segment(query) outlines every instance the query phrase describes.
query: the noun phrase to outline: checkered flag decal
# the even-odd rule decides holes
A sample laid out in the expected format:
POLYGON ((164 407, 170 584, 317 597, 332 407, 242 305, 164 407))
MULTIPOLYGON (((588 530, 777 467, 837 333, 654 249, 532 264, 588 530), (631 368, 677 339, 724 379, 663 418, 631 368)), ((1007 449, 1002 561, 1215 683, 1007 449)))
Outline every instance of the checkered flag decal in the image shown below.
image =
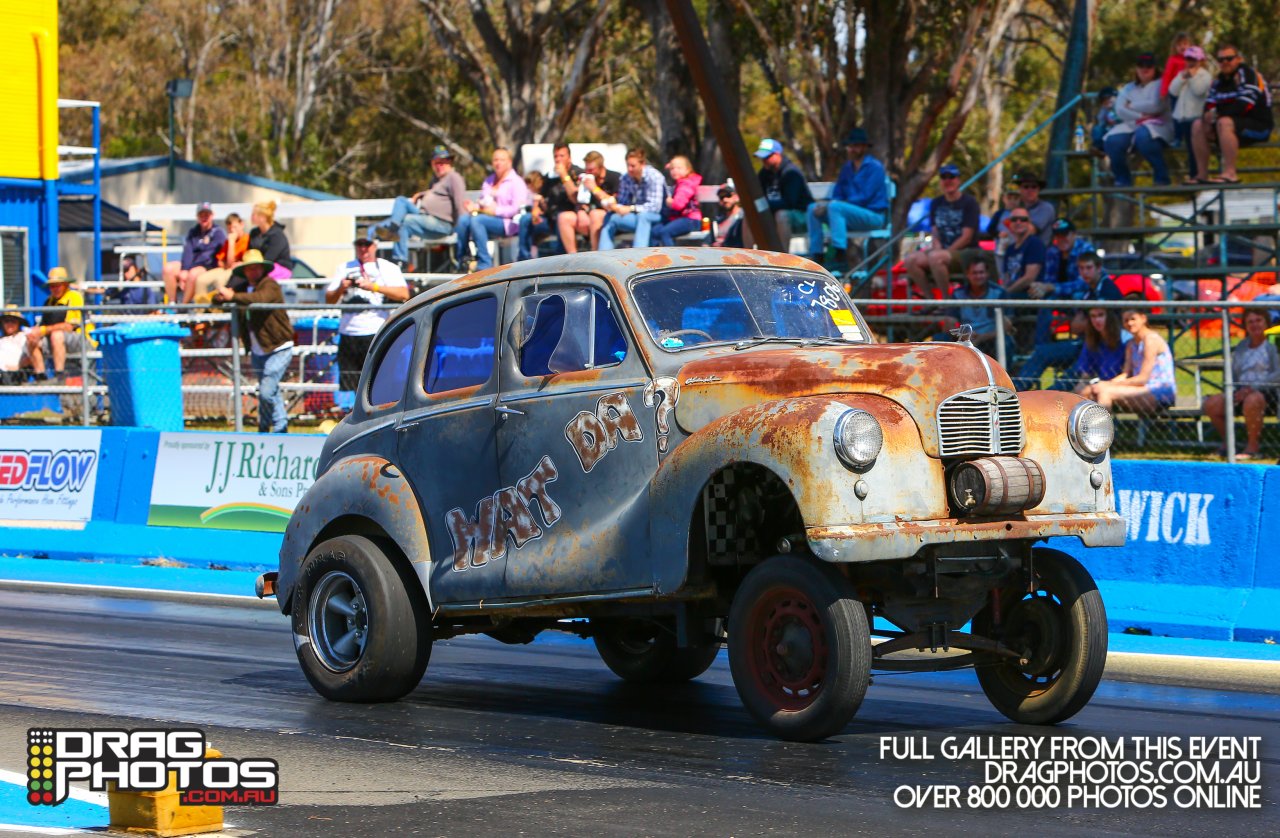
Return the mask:
POLYGON ((755 530, 750 520, 744 520, 737 503, 738 488, 735 477, 735 469, 722 470, 704 489, 705 526, 708 542, 708 550, 711 557, 728 557, 735 558, 744 554, 755 539, 755 530))

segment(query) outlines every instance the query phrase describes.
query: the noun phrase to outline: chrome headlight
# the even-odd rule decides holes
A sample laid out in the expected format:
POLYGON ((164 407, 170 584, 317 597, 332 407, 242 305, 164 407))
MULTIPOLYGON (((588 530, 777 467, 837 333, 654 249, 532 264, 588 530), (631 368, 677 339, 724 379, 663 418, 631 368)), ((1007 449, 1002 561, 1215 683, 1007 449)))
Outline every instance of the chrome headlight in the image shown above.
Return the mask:
POLYGON ((845 464, 855 468, 864 468, 876 460, 883 446, 883 433, 879 422, 869 413, 863 410, 851 409, 840 416, 835 425, 833 442, 837 455, 845 464))
POLYGON ((1072 446, 1085 459, 1094 459, 1109 449, 1114 439, 1114 425, 1112 417, 1108 410, 1095 402, 1087 401, 1079 404, 1073 409, 1068 418, 1068 436, 1072 446))

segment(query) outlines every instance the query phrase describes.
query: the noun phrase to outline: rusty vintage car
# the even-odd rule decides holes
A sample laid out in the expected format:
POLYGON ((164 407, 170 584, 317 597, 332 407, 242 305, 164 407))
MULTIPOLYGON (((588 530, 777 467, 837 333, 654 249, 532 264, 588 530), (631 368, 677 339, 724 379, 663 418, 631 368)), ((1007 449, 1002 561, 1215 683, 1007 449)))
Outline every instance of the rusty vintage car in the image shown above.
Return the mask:
POLYGON ((258 583, 290 615, 298 658, 314 689, 331 700, 391 701, 416 688, 435 640, 470 632, 524 644, 546 629, 591 636, 605 664, 623 679, 674 682, 703 674, 725 643, 734 683, 749 713, 776 735, 793 740, 818 740, 840 731, 857 711, 874 670, 919 671, 972 667, 996 709, 1019 723, 1057 723, 1085 706, 1101 677, 1107 646, 1105 610, 1091 575, 1071 555, 1036 544, 1047 538, 1072 536, 1089 546, 1122 544, 1107 453, 1114 433, 1109 412, 1068 392, 1015 393, 1005 370, 967 343, 879 344, 835 280, 808 259, 764 252, 706 248, 617 251, 533 260, 472 274, 411 299, 388 320, 370 350, 354 411, 329 435, 314 483, 289 522, 276 573, 258 583))

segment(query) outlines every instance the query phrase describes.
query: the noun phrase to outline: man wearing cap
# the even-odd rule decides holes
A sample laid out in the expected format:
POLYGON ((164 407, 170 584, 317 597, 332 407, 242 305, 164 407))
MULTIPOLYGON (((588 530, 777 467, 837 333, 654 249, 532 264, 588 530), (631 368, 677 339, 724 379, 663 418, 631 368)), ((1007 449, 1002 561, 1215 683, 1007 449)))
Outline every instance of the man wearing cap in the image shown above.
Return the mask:
POLYGON ((27 339, 23 331, 29 324, 24 314, 11 304, 6 306, 0 316, 0 385, 15 386, 25 383, 26 376, 20 369, 22 361, 26 353, 27 339))
POLYGON ((845 139, 846 160, 827 201, 816 202, 809 207, 807 214, 809 254, 817 262, 824 254, 823 225, 827 227, 834 252, 834 263, 828 267, 835 273, 846 271, 853 261, 849 254, 849 233, 876 230, 884 227, 889 206, 884 165, 869 153, 870 141, 864 129, 854 128, 845 139))
MULTIPOLYGON (((806 213, 814 201, 803 171, 783 154, 783 146, 778 140, 763 139, 754 155, 763 162, 758 175, 763 194, 774 217, 783 251, 788 251, 793 230, 805 223, 806 213)), ((744 230, 746 247, 754 246, 754 241, 749 230, 744 230)))
POLYGON ((64 379, 66 362, 69 354, 78 358, 87 335, 82 335, 84 297, 80 292, 70 288, 69 276, 64 267, 52 267, 47 273, 47 287, 49 295, 44 305, 55 307, 66 307, 65 311, 49 311, 42 314, 40 324, 26 333, 27 349, 37 380, 48 377, 60 382, 64 379), (46 371, 45 352, 53 357, 53 373, 46 371))
POLYGON ((408 264, 408 245, 411 237, 444 237, 452 234, 459 219, 465 214, 466 186, 463 177, 453 169, 452 154, 443 146, 436 146, 431 154, 432 178, 427 188, 410 197, 396 196, 391 216, 380 223, 369 228, 368 237, 374 239, 379 228, 386 228, 389 234, 396 237, 392 250, 392 260, 402 267, 408 264))
POLYGON ((249 250, 241 264, 233 270, 231 282, 215 292, 215 301, 232 303, 241 307, 234 316, 239 317, 241 338, 250 351, 252 364, 258 381, 258 428, 260 432, 285 433, 288 428, 287 408, 279 387, 293 354, 293 327, 285 310, 281 308, 245 310, 244 306, 256 303, 284 303, 283 293, 278 283, 268 275, 275 266, 264 259, 260 251, 249 250))
MULTIPOLYGON (((378 306, 388 303, 402 303, 409 298, 409 290, 400 268, 392 262, 377 257, 377 240, 367 237, 355 239, 355 258, 338 269, 326 289, 325 300, 327 304, 378 306)), ((341 313, 337 359, 340 371, 339 390, 356 391, 364 361, 374 337, 391 313, 386 309, 368 308, 364 310, 345 310, 341 313)))
POLYGON ((960 190, 960 170, 953 164, 945 164, 938 170, 942 194, 930 202, 931 249, 912 252, 905 261, 909 279, 928 299, 936 287, 943 299, 949 295, 951 270, 964 270, 962 255, 966 249, 976 245, 978 228, 981 215, 976 199, 960 190))
POLYGON ((181 261, 171 261, 164 265, 162 278, 167 302, 178 302, 178 289, 182 292, 182 302, 191 303, 196 291, 196 280, 204 271, 218 267, 217 254, 227 240, 225 231, 215 225, 212 203, 203 202, 197 205, 196 217, 197 222, 185 235, 181 261))
POLYGON ((1222 167, 1220 176, 1209 179, 1214 182, 1239 183, 1236 161, 1239 148, 1268 140, 1274 125, 1271 96, 1269 90, 1257 72, 1245 63, 1239 50, 1234 44, 1223 44, 1216 51, 1219 73, 1210 86, 1203 115, 1192 127, 1192 143, 1199 179, 1206 179, 1212 142, 1216 139, 1220 151, 1222 167))
POLYGON ((715 221, 717 235, 712 245, 719 247, 743 247, 743 223, 744 213, 740 204, 740 198, 732 181, 728 181, 717 190, 718 207, 715 221))
POLYGON ((1015 176, 1014 180, 1018 185, 1022 203, 1030 218, 1034 233, 1038 236, 1043 244, 1047 245, 1051 242, 1052 232, 1051 228, 1056 216, 1056 209, 1053 203, 1040 199, 1040 191, 1044 183, 1037 173, 1024 171, 1015 176))

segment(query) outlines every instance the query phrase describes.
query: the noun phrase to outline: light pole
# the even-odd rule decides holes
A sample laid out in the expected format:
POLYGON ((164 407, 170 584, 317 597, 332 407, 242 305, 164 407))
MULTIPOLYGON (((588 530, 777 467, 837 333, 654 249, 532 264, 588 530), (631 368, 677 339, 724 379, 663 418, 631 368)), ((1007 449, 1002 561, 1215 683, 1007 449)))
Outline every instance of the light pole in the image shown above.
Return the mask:
POLYGON ((168 174, 168 189, 171 193, 175 187, 175 100, 190 98, 193 91, 193 80, 184 78, 168 80, 165 91, 169 101, 169 151, 168 174))

